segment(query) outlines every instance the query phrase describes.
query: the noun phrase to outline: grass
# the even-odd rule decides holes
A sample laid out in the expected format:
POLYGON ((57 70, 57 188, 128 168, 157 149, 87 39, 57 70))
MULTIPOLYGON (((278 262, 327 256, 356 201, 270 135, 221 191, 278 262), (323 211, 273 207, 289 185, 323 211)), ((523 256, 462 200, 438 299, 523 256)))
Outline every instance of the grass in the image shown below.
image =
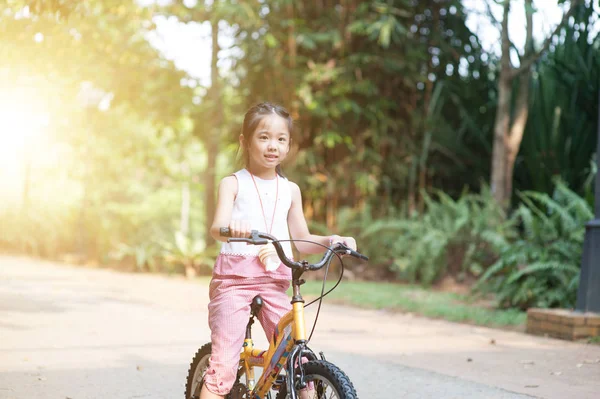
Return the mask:
MULTIPOLYGON (((393 311, 408 312, 423 316, 457 322, 500 328, 521 329, 526 321, 526 313, 518 310, 501 310, 492 308, 488 305, 475 301, 467 295, 436 291, 416 286, 377 282, 366 282, 344 281, 324 299, 326 301, 372 309, 385 309, 393 311)), ((322 281, 308 281, 302 287, 302 293, 307 299, 319 297, 322 286, 322 281)), ((326 290, 333 286, 334 282, 327 281, 326 290)))
POLYGON ((590 344, 600 345, 600 336, 595 336, 587 339, 586 342, 590 344))

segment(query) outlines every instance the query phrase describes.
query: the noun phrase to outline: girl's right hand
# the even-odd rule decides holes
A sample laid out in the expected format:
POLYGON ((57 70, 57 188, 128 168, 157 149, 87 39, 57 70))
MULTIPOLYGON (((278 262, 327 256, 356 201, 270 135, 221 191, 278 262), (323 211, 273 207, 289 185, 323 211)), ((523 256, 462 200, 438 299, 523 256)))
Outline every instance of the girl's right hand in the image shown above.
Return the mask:
POLYGON ((240 238, 246 238, 250 236, 251 232, 251 226, 249 221, 245 220, 232 220, 229 224, 229 228, 231 233, 231 237, 240 238))

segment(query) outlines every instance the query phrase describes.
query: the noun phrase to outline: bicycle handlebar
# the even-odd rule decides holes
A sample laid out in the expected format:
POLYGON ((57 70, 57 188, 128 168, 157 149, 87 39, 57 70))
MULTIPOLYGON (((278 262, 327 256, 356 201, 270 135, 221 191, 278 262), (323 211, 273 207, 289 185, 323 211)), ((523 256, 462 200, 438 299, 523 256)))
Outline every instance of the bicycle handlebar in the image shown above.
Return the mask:
POLYGON ((251 231, 250 237, 244 238, 232 238, 230 230, 227 226, 220 228, 220 235, 223 237, 229 237, 227 241, 230 242, 245 242, 254 245, 265 245, 270 241, 272 242, 279 257, 283 264, 292 269, 299 269, 318 270, 328 263, 335 253, 349 255, 360 259, 367 260, 370 258, 353 250, 344 244, 342 243, 337 243, 327 251, 323 257, 318 263, 310 264, 304 262, 294 261, 290 260, 286 255, 278 239, 272 235, 254 230, 251 231))

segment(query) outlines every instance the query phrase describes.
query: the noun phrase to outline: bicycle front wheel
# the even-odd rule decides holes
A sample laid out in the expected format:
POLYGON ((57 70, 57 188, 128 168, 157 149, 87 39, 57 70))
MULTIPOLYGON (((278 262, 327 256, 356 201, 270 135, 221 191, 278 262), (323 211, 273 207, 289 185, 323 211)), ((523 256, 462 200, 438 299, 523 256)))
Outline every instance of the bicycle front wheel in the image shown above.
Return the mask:
MULTIPOLYGON (((307 395, 302 397, 307 397, 310 399, 357 399, 358 397, 355 389, 349 378, 343 371, 333 364, 323 360, 308 361, 303 366, 305 374, 305 379, 308 384, 306 391, 307 395)), ((287 391, 287 384, 283 384, 276 398, 277 399, 288 399, 291 397, 287 391)), ((300 390, 296 387, 296 396, 300 398, 300 390)))

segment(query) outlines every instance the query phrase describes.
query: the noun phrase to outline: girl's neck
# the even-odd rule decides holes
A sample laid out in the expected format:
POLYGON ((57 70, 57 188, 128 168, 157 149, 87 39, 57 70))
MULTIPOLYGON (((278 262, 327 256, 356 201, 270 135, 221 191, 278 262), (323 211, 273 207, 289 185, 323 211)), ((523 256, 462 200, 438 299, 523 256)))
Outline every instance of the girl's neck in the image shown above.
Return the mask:
POLYGON ((275 168, 258 168, 252 167, 248 165, 246 168, 252 175, 261 179, 266 180, 273 180, 277 177, 277 173, 275 168))

